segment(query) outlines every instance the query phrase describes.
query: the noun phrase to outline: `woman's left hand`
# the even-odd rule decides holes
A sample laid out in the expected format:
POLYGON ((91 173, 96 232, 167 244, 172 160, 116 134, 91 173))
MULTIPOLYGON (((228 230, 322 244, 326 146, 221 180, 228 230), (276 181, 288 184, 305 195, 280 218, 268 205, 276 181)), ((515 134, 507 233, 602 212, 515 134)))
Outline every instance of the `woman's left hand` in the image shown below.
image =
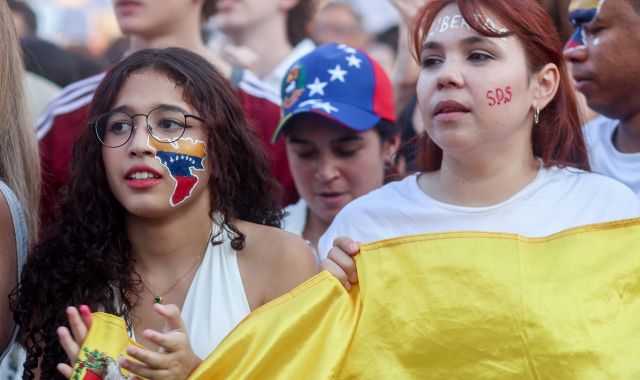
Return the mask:
POLYGON ((153 330, 144 330, 143 336, 160 347, 157 352, 135 346, 129 346, 126 353, 140 362, 124 359, 120 359, 120 366, 138 376, 152 380, 157 379, 165 379, 169 380, 176 379, 185 379, 201 364, 201 359, 196 356, 190 345, 184 323, 180 315, 180 311, 176 305, 155 304, 153 309, 165 319, 163 333, 153 330))
POLYGON ((71 364, 63 363, 59 363, 57 366, 58 371, 67 378, 71 378, 73 371, 72 366, 78 356, 82 344, 86 337, 92 322, 92 316, 90 308, 86 305, 82 305, 78 308, 71 306, 66 309, 66 312, 69 323, 70 329, 63 326, 59 327, 57 331, 60 343, 67 354, 71 364))

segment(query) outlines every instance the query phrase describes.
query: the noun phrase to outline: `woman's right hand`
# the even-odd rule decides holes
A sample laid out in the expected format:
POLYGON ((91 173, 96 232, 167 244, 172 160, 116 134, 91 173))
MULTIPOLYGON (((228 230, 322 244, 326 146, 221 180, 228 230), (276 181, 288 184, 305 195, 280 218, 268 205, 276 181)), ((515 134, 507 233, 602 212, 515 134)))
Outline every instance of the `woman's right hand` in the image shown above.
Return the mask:
POLYGON ((321 261, 321 270, 327 270, 342 283, 346 290, 350 291, 352 285, 358 282, 357 268, 353 257, 360 252, 359 244, 349 237, 339 237, 334 240, 333 245, 328 254, 327 258, 321 261))
POLYGON ((61 344, 67 355, 70 361, 71 365, 64 363, 59 363, 57 366, 58 371, 67 378, 71 378, 73 371, 72 367, 80 352, 80 348, 86 337, 92 322, 92 316, 90 308, 86 305, 82 305, 78 308, 71 306, 67 307, 66 312, 71 331, 67 327, 62 326, 57 329, 57 333, 61 344))

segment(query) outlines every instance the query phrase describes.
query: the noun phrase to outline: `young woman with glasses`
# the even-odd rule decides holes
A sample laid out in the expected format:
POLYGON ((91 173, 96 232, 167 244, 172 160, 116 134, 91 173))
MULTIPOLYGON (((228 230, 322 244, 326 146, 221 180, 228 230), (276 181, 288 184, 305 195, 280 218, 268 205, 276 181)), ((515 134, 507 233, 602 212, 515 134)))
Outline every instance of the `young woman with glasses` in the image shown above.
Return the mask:
MULTIPOLYGON (((281 220, 278 186, 268 170, 268 163, 258 139, 248 126, 232 88, 204 58, 182 49, 144 50, 133 54, 110 70, 96 92, 91 106, 89 126, 76 143, 69 190, 61 206, 59 218, 36 248, 25 267, 14 307, 28 350, 27 375, 38 366, 44 378, 54 376, 57 364, 75 355, 86 330, 76 309, 68 305, 87 305, 91 309, 125 317, 130 332, 145 350, 130 348, 130 353, 143 363, 126 361, 119 364, 145 378, 184 378, 252 310, 288 291, 317 272, 313 254, 300 238, 278 229, 281 220), (65 326, 69 318, 74 339, 65 326), (173 331, 163 334, 163 323, 173 331)), ((57 368, 69 377, 72 369, 64 363, 57 368)), ((88 308, 80 308, 87 323, 88 308)))

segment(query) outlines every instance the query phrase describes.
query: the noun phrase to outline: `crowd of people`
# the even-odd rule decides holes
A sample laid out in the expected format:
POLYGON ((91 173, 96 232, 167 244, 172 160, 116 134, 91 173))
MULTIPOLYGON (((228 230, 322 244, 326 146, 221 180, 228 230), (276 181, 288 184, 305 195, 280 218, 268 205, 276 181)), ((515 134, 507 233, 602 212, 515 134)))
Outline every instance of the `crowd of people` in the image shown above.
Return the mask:
POLYGON ((529 0, 391 0, 401 18, 392 45, 365 32, 359 12, 349 2, 301 0, 168 0, 160 8, 155 1, 114 1, 114 10, 127 47, 120 60, 108 67, 91 66, 82 79, 69 83, 49 78, 46 107, 27 100, 44 92, 29 76, 45 76, 30 69, 28 47, 36 45, 35 21, 23 2, 11 0, 0 4, 1 43, 0 100, 0 377, 69 378, 96 310, 125 318, 130 337, 142 345, 129 347, 119 366, 141 377, 151 379, 186 379, 240 322, 255 311, 326 269, 349 290, 359 281, 355 259, 361 244, 408 235, 461 231, 508 233, 530 238, 548 236, 571 228, 640 217, 640 27, 640 0, 576 0, 556 2, 529 0), (211 17, 226 39, 213 49, 203 38, 202 28, 211 17))

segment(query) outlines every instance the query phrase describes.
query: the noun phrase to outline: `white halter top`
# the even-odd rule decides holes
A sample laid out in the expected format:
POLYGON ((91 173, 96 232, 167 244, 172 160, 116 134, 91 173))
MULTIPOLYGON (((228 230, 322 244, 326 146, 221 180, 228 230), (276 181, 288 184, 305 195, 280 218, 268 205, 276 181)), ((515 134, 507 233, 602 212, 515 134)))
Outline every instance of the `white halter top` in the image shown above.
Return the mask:
MULTIPOLYGON (((214 245, 210 243, 188 291, 181 313, 186 326, 190 343, 195 354, 202 359, 206 358, 218 345, 226 335, 250 313, 250 307, 244 289, 237 262, 236 253, 232 248, 227 234, 223 232, 215 240, 222 240, 222 244, 214 245)), ((214 236, 221 228, 214 223, 213 230, 214 236)))

